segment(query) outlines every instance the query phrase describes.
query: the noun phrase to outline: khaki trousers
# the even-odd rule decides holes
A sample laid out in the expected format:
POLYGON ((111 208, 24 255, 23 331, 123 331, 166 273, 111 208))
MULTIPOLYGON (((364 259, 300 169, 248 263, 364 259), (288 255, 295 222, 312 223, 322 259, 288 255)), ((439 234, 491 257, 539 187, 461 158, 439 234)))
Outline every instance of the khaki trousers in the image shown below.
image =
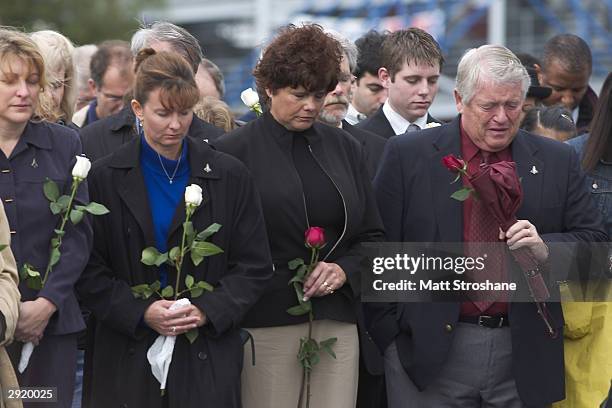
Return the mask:
MULTIPOLYGON (((251 345, 247 343, 244 348, 244 365, 242 373, 242 403, 244 408, 290 408, 297 407, 302 381, 302 369, 297 359, 300 338, 308 335, 308 323, 296 325, 264 328, 245 329, 252 334, 255 346, 256 365, 252 366, 251 345)), ((354 408, 356 404, 358 379, 359 349, 357 329, 355 324, 326 320, 313 322, 313 338, 319 341, 332 337, 338 337, 333 349, 336 354, 336 360, 323 351, 320 355, 320 362, 312 369, 310 408, 354 408)), ((303 408, 306 399, 304 389, 303 408)))

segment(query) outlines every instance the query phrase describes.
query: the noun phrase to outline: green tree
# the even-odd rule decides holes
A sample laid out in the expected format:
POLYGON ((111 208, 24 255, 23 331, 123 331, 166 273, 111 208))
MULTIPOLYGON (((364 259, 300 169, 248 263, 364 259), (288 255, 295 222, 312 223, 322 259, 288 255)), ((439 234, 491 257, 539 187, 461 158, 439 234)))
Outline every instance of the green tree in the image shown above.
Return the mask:
POLYGON ((68 37, 77 45, 96 43, 109 39, 116 39, 129 40, 134 31, 138 28, 142 12, 146 8, 161 7, 166 0, 21 0, 0 0, 0 24, 24 28, 28 31, 47 29, 58 31, 68 37))

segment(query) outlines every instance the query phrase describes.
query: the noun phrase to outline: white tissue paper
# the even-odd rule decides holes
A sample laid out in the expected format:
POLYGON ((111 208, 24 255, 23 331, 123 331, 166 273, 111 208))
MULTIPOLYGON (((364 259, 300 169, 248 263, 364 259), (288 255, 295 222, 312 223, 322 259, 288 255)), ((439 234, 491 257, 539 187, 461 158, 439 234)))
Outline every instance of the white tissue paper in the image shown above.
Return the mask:
MULTIPOLYGON (((151 366, 153 376, 160 382, 160 389, 164 390, 166 387, 166 382, 176 340, 176 336, 167 336, 159 335, 147 352, 147 358, 151 366)), ((191 304, 190 299, 182 298, 176 301, 170 306, 169 310, 176 310, 187 306, 191 304)))
POLYGON ((32 342, 28 342, 23 345, 21 352, 21 354, 18 366, 18 371, 22 374, 28 366, 30 358, 33 352, 35 346, 32 342))

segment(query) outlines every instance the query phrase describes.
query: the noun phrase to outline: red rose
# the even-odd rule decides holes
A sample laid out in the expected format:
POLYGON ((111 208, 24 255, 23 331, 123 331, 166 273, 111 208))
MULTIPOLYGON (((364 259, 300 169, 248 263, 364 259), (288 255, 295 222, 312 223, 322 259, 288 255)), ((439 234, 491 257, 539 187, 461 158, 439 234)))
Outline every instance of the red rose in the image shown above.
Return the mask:
POLYGON ((325 244, 324 228, 319 227, 311 227, 306 230, 305 235, 305 242, 307 247, 321 249, 325 244))
POLYGON ((451 154, 446 156, 442 157, 442 162, 445 167, 449 170, 453 172, 458 172, 465 169, 465 162, 461 159, 458 158, 451 154))

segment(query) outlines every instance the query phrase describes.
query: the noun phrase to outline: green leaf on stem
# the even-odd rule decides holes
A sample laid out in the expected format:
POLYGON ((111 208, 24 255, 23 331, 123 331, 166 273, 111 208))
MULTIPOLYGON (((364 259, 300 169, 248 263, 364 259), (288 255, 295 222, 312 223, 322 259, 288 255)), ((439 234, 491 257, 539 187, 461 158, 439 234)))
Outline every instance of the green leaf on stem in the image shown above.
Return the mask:
POLYGON ((188 274, 185 278, 185 286, 189 289, 191 289, 194 284, 194 278, 193 276, 188 274))
POLYGON ((203 260, 204 258, 205 257, 192 251, 191 252, 190 256, 192 261, 192 262, 195 266, 199 266, 199 265, 203 260))
POLYGON ((6 244, 0 244, 0 252, 4 250, 4 249, 8 247, 8 245, 6 244))
POLYGON ((168 257, 166 253, 161 253, 154 247, 147 247, 142 251, 141 258, 141 262, 146 265, 150 266, 154 265, 158 267, 168 260, 168 257))
POLYGON ((310 309, 309 305, 308 307, 306 303, 304 303, 289 308, 286 312, 293 316, 300 316, 309 313, 310 309))
POLYGON ((190 293, 192 298, 196 298, 202 295, 204 291, 204 290, 198 287, 195 287, 190 289, 190 293))
POLYGON ((62 230, 56 229, 54 229, 54 233, 59 237, 63 237, 64 236, 66 232, 62 230))
POLYGON ((62 209, 62 206, 56 202, 51 202, 50 205, 50 209, 53 215, 57 215, 61 213, 62 209))
POLYGON ((196 340, 199 334, 198 329, 196 328, 194 328, 185 333, 186 338, 187 338, 191 345, 192 344, 196 341, 196 340))
POLYGON ((452 198, 459 201, 464 201, 469 197, 473 190, 474 189, 472 189, 468 187, 464 187, 459 190, 455 192, 451 195, 451 199, 452 198))
POLYGON ((170 259, 175 262, 178 262, 180 255, 180 248, 177 246, 171 249, 169 253, 169 259, 170 259))
POLYGON ((161 284, 159 280, 157 280, 151 284, 150 287, 153 291, 159 291, 161 287, 161 284))
POLYGON ((212 285, 205 281, 199 281, 197 284, 198 287, 204 290, 211 292, 215 289, 214 288, 212 285))
POLYGON ((174 294, 174 290, 172 286, 168 285, 162 290, 161 294, 163 298, 171 298, 174 294))
POLYGON ((202 241, 206 239, 212 235, 213 234, 219 231, 222 226, 222 225, 217 223, 213 223, 208 227, 204 230, 197 234, 196 239, 200 241, 202 241))
POLYGON ((335 337, 333 338, 329 338, 320 342, 319 344, 321 349, 327 353, 335 359, 336 359, 336 355, 332 348, 333 345, 337 342, 337 338, 335 337))
POLYGON ((48 178, 47 178, 43 186, 43 191, 46 198, 51 202, 56 202, 58 199, 60 195, 59 189, 56 183, 52 180, 48 178))
POLYGON ((209 242, 194 240, 191 246, 191 259, 195 266, 197 266, 202 262, 204 257, 208 257, 224 252, 221 248, 209 242))
POLYGON ((70 215, 70 219, 73 225, 76 225, 83 219, 84 213, 83 211, 74 209, 76 210, 71 210, 70 215))
POLYGON ((56 202, 60 207, 61 208, 61 212, 65 212, 67 210, 70 203, 70 196, 66 195, 61 195, 56 202))
POLYGON ((304 293, 302 285, 299 283, 294 283, 293 285, 299 303, 301 304, 308 303, 303 300, 304 296, 304 293))
POLYGON ((144 294, 148 291, 150 291, 150 286, 147 284, 141 284, 133 286, 132 285, 131 289, 133 296, 138 299, 138 298, 142 298, 147 299, 148 297, 144 294))
POLYGON ((290 270, 294 270, 298 268, 299 266, 304 265, 304 260, 301 258, 297 258, 288 262, 288 266, 290 270))
POLYGON ((91 202, 85 206, 79 205, 75 206, 75 209, 86 212, 93 215, 104 215, 109 213, 110 211, 103 205, 95 202, 91 202))
POLYGON ((25 263, 20 270, 20 278, 25 281, 27 286, 32 289, 37 290, 42 289, 42 278, 39 272, 35 270, 33 266, 27 263, 25 263))
POLYGON ((51 249, 51 253, 49 263, 51 267, 56 265, 59 261, 61 256, 61 252, 60 252, 59 248, 56 247, 51 249))
POLYGON ((214 244, 209 242, 195 240, 192 245, 191 250, 205 257, 216 255, 225 252, 221 248, 214 244))

